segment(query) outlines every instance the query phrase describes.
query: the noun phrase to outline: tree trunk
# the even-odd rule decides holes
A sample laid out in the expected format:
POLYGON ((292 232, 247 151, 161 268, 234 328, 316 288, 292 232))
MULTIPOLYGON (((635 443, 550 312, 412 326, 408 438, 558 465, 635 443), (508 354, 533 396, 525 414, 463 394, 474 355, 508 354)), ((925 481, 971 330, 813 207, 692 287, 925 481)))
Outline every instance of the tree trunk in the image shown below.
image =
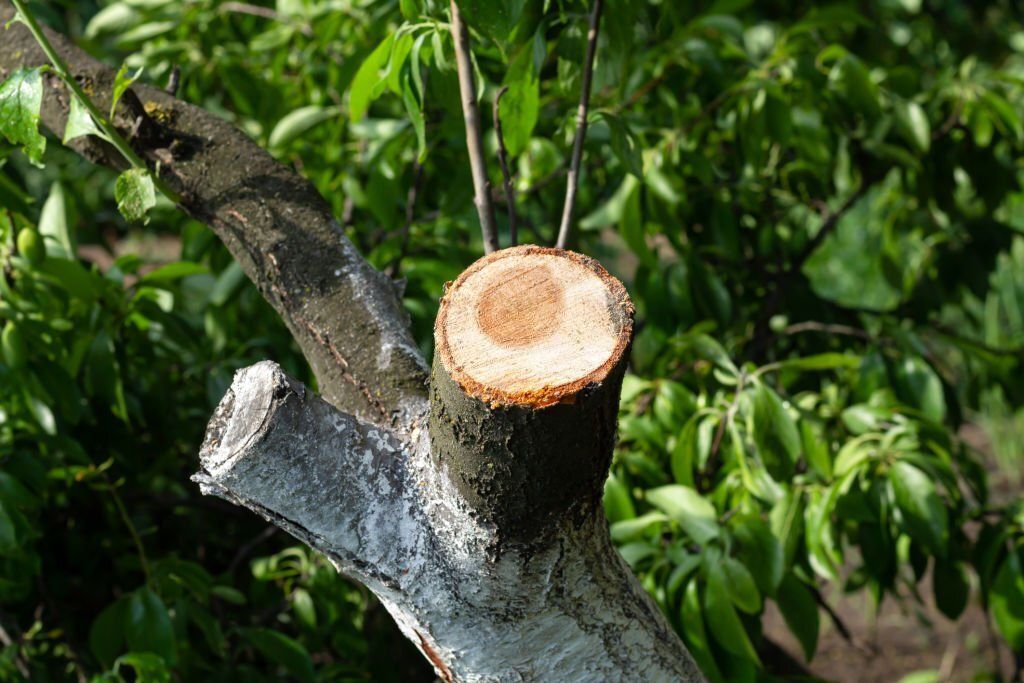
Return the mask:
POLYGON ((202 470, 196 477, 204 490, 249 507, 324 553, 343 572, 369 586, 445 681, 689 681, 702 679, 686 649, 614 549, 601 506, 601 492, 612 456, 618 398, 632 331, 632 306, 621 284, 590 258, 559 250, 517 246, 482 258, 447 289, 438 317, 428 430, 418 423, 404 442, 383 428, 340 413, 267 362, 240 371, 211 422, 201 454, 202 470))

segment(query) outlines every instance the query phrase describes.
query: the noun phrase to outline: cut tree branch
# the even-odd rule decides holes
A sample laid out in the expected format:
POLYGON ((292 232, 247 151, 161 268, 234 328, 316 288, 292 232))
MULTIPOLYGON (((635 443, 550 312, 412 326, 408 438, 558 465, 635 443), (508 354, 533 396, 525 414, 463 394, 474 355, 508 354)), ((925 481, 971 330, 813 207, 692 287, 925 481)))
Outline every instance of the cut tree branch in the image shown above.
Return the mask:
POLYGON ((557 242, 557 247, 563 249, 567 248, 571 231, 571 226, 581 167, 583 148, 586 134, 589 102, 603 0, 595 0, 589 19, 588 40, 581 85, 581 96, 577 114, 577 128, 573 146, 570 168, 568 172, 566 194, 557 242))
MULTIPOLYGON (((312 184, 275 160, 247 136, 221 118, 175 98, 161 89, 136 83, 125 95, 112 122, 126 138, 140 115, 155 112, 129 141, 135 153, 152 169, 161 164, 161 178, 182 197, 180 208, 215 231, 286 323, 317 376, 319 387, 327 400, 369 422, 406 428, 414 417, 424 414, 426 368, 408 329, 408 320, 392 282, 361 258, 312 184)), ((43 27, 45 34, 73 78, 87 87, 98 109, 109 111, 115 72, 57 33, 43 27)), ((33 68, 49 62, 26 26, 16 23, 0 33, 0 80, 19 68, 33 68)), ((44 125, 61 137, 66 124, 71 94, 56 75, 47 75, 42 115, 44 125)), ((69 145, 91 161, 122 170, 125 161, 105 141, 83 136, 69 145)), ((15 8, 6 0, 0 0, 0 26, 14 18, 15 8)))
POLYGON ((495 98, 493 106, 493 122, 497 139, 497 154, 504 185, 505 199, 509 222, 510 246, 518 245, 516 206, 516 195, 508 166, 507 151, 504 140, 500 118, 500 101, 502 97, 508 90, 508 85, 500 89, 495 98))
POLYGON ((450 0, 451 30, 455 52, 461 100, 465 120, 466 140, 474 188, 474 201, 481 225, 485 252, 490 253, 500 249, 494 210, 491 199, 482 139, 482 129, 475 87, 468 29, 462 19, 455 0, 450 0))

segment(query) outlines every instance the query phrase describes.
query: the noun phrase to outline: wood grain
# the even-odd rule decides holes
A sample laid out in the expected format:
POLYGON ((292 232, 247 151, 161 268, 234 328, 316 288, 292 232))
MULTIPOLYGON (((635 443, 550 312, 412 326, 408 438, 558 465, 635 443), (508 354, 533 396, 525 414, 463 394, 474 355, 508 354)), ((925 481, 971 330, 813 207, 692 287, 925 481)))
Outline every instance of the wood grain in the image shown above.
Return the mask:
POLYGON ((441 303, 435 329, 438 352, 446 370, 465 392, 492 405, 515 405, 539 407, 570 401, 588 385, 600 383, 622 358, 632 336, 633 306, 622 284, 593 259, 569 251, 531 246, 521 246, 497 252, 477 261, 449 287, 441 303))

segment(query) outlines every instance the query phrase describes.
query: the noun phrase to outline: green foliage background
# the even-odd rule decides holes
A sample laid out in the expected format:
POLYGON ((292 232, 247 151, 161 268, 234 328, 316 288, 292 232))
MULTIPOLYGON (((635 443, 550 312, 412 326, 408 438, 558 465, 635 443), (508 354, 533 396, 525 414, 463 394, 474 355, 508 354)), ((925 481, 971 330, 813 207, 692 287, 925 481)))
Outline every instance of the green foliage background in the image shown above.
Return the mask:
MULTIPOLYGON (((713 681, 765 679, 760 618, 773 600, 810 659, 817 647, 820 592, 834 586, 882 599, 921 600, 917 585, 930 567, 939 610, 955 620, 974 592, 1008 647, 1024 654, 1024 508, 990 501, 982 458, 958 436, 965 421, 979 422, 995 439, 995 453, 1012 466, 1021 444, 1024 396, 1024 10, 1015 1, 883 0, 874 3, 723 0, 687 3, 606 1, 578 214, 577 249, 595 256, 626 281, 638 307, 639 330, 624 391, 619 447, 605 499, 614 539, 713 681)), ((237 368, 269 356, 306 383, 314 380, 283 326, 210 232, 158 200, 146 227, 126 224, 116 211, 114 172, 92 167, 51 138, 44 155, 31 125, 0 115, 0 257, 0 317, 5 321, 0 376, 0 606, 0 678, 130 680, 408 680, 424 671, 415 655, 394 656, 395 631, 365 591, 338 577, 326 563, 237 508, 201 496, 189 479, 206 420, 237 368), (118 245, 102 268, 82 259, 84 245, 118 245), (18 236, 26 227, 44 242, 46 257, 18 236)), ((160 85, 179 66, 182 97, 231 120, 318 185, 364 255, 408 280, 405 302, 426 352, 441 287, 481 254, 444 2, 286 1, 253 5, 212 0, 67 1, 29 3, 35 15, 107 60, 160 85)), ((523 241, 552 244, 562 199, 584 48, 587 5, 568 1, 464 1, 486 110, 505 84, 500 114, 515 176, 523 241)), ((32 106, 0 91, 0 114, 32 106)), ((502 187, 492 155, 492 183, 502 187)))

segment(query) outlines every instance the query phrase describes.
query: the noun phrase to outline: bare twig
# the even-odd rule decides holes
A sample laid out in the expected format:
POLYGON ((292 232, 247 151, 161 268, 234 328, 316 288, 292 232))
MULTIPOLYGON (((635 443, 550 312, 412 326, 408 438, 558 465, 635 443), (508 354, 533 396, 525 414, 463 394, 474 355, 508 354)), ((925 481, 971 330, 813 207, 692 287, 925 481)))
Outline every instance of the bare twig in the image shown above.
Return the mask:
POLYGON ((407 254, 411 228, 415 219, 415 208, 423 176, 421 164, 417 161, 413 165, 413 179, 407 194, 405 208, 405 220, 402 228, 400 245, 398 253, 384 271, 392 280, 397 276, 402 262, 407 254))
POLYGON ((503 86, 495 97, 493 107, 493 122, 497 139, 497 154, 500 167, 502 173, 509 224, 510 242, 509 246, 516 246, 518 243, 516 213, 515 205, 516 201, 514 188, 508 166, 507 152, 504 141, 500 118, 500 99, 508 90, 508 86, 503 86))
POLYGON ((586 133, 590 94, 601 12, 603 0, 595 0, 590 16, 587 47, 581 86, 581 96, 577 114, 577 127, 567 181, 566 194, 557 243, 557 247, 565 249, 569 240, 573 212, 578 183, 584 142, 586 133))
POLYGON ((461 99, 465 121, 466 137, 474 188, 474 202, 480 220, 485 252, 490 253, 499 249, 498 238, 493 205, 491 201, 489 182, 487 178, 486 165, 483 149, 481 123, 474 82, 468 30, 462 20, 455 0, 450 0, 451 29, 455 51, 461 99))

